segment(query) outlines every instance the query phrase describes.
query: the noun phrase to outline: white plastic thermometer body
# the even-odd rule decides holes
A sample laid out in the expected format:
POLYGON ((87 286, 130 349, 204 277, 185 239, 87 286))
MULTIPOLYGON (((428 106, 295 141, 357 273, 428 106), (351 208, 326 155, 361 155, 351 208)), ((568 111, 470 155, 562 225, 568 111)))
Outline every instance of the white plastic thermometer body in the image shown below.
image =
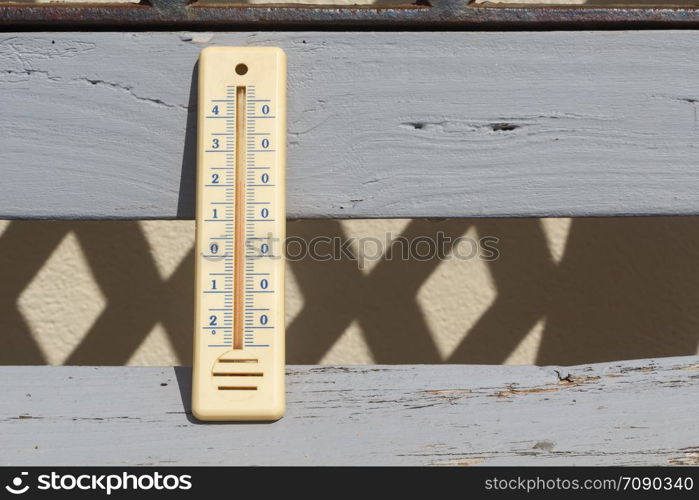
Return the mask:
POLYGON ((285 234, 286 62, 282 49, 267 47, 212 47, 202 50, 199 61, 198 106, 196 281, 192 412, 199 420, 276 420, 283 415, 285 405, 284 388, 284 274, 283 245, 285 234))

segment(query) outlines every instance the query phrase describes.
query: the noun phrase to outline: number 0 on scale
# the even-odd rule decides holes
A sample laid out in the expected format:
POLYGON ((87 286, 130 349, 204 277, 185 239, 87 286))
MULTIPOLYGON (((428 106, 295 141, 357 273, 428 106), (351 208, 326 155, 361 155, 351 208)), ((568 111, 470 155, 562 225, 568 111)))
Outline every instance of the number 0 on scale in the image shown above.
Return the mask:
POLYGON ((286 60, 284 52, 279 48, 213 47, 202 50, 199 61, 198 102, 196 281, 192 411, 199 420, 277 420, 284 413, 284 274, 283 245, 285 234, 286 60))

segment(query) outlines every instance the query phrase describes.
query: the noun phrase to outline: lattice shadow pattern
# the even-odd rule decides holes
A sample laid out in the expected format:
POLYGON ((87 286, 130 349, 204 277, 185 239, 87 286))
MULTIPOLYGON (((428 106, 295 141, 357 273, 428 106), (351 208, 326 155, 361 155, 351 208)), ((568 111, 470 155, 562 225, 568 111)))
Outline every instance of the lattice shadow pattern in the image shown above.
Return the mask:
MULTIPOLYGON (((538 364, 570 364, 625 359, 696 354, 699 337, 699 317, 695 310, 699 297, 699 218, 644 218, 640 219, 577 219, 572 222, 564 255, 557 264, 551 256, 541 222, 534 219, 512 220, 484 220, 410 221, 403 232, 404 237, 430 236, 439 231, 458 237, 475 224, 478 234, 498 236, 501 258, 487 264, 498 294, 447 359, 440 355, 424 313, 416 299, 419 289, 439 265, 439 261, 380 261, 368 274, 361 273, 353 259, 325 262, 304 260, 290 264, 304 298, 303 309, 288 324, 288 363, 318 363, 353 320, 358 322, 376 363, 502 363, 538 322, 546 320, 536 360, 538 364)), ((189 252, 165 281, 160 276, 142 227, 136 222, 35 222, 11 222, 0 237, 0 364, 44 364, 45 359, 17 305, 19 297, 66 235, 73 232, 85 254, 94 279, 106 299, 106 306, 65 364, 116 365, 125 363, 138 348, 156 323, 162 323, 182 365, 191 363, 193 255, 189 252), (107 232, 99 224, 111 224, 107 232)), ((341 224, 335 221, 300 221, 289 225, 290 235, 310 238, 317 235, 346 237, 341 224)))

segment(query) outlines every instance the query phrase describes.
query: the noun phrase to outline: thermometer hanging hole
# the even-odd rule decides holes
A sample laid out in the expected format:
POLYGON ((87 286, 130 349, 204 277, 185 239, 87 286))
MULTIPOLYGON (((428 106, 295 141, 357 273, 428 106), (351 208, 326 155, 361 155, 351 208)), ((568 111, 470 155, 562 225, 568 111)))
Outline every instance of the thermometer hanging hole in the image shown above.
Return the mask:
POLYGON ((241 63, 236 65, 235 70, 238 75, 245 75, 248 71, 248 66, 245 64, 241 63))

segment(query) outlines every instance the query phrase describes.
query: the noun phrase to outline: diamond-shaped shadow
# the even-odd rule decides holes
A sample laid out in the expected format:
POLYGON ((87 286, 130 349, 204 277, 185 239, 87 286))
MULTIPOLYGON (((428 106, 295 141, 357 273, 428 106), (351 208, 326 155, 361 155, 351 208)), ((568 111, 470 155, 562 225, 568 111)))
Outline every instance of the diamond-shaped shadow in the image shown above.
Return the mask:
POLYGON ((63 239, 40 268, 34 278, 21 293, 17 300, 17 307, 24 318, 31 323, 32 334, 37 341, 48 364, 61 365, 80 343, 93 322, 107 304, 107 299, 102 293, 93 276, 92 270, 87 266, 78 241, 71 230, 63 239), (56 326, 60 325, 60 333, 56 326))

